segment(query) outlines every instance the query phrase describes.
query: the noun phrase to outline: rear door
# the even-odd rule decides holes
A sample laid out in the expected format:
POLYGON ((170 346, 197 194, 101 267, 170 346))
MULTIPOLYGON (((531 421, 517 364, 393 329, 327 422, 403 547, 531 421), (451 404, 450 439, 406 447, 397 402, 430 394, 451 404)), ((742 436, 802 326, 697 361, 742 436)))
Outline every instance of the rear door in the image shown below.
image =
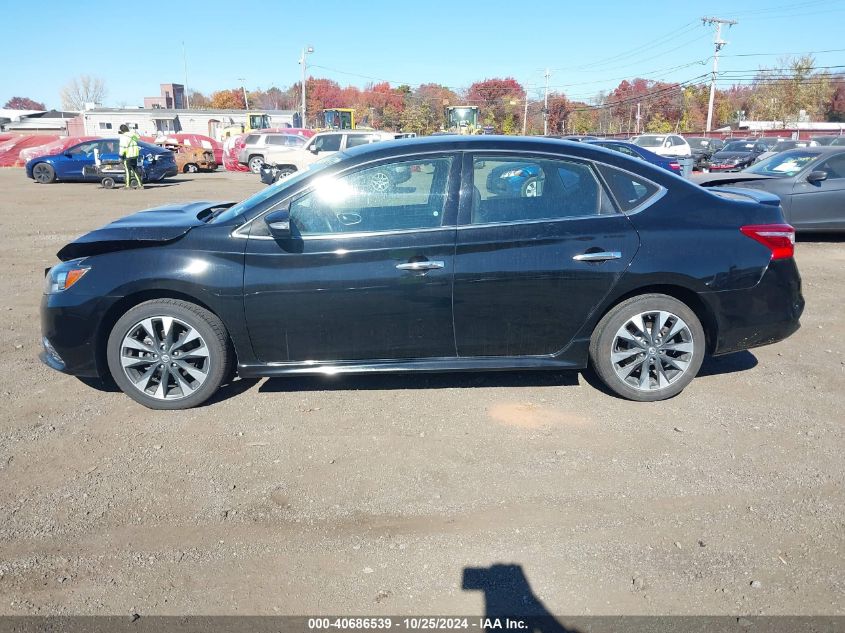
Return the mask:
POLYGON ((576 159, 527 154, 466 154, 462 179, 473 184, 463 185, 455 264, 454 314, 457 350, 461 357, 549 355, 564 349, 619 279, 638 250, 639 238, 627 217, 616 210, 593 164, 576 159))
POLYGON ((835 230, 845 228, 845 152, 829 158, 820 164, 814 166, 795 182, 788 218, 798 229, 835 230), (828 174, 825 180, 813 183, 807 182, 806 177, 812 171, 824 171, 828 174))

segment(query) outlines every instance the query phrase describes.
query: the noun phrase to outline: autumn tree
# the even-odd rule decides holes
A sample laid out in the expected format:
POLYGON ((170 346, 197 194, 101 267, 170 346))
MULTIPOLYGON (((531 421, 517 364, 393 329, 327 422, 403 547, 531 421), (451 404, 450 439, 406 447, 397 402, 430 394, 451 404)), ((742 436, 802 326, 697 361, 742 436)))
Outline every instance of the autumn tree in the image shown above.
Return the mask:
POLYGON ((63 108, 67 110, 80 111, 84 110, 86 103, 102 104, 107 92, 105 84, 102 79, 88 75, 81 75, 72 79, 62 87, 60 94, 63 108))
POLYGON ((548 128, 550 133, 559 134, 563 134, 565 129, 567 118, 572 109, 572 105, 565 95, 560 93, 550 92, 548 98, 548 128))
POLYGON ((832 91, 830 100, 826 107, 827 119, 831 121, 845 121, 845 76, 840 75, 832 80, 832 91))
POLYGON ((189 104, 192 109, 196 109, 207 108, 211 107, 210 99, 200 92, 195 90, 191 90, 189 94, 189 104))
POLYGON ((8 100, 3 107, 7 109, 20 110, 46 110, 45 104, 37 102, 27 97, 23 97, 15 96, 8 100))
POLYGON ((521 107, 526 96, 524 88, 514 79, 509 77, 488 79, 473 83, 467 91, 466 98, 470 105, 479 105, 481 122, 501 130, 507 120, 508 129, 514 129, 521 124, 521 107))
POLYGON ((752 117, 761 120, 771 120, 780 122, 785 125, 793 121, 797 121, 803 112, 809 119, 818 119, 824 117, 834 89, 829 73, 815 71, 815 59, 811 56, 796 57, 779 60, 779 68, 765 68, 760 70, 754 80, 754 93, 751 101, 752 117))
POLYGON ((212 92, 210 103, 211 108, 218 109, 246 109, 243 92, 241 88, 234 88, 212 92))

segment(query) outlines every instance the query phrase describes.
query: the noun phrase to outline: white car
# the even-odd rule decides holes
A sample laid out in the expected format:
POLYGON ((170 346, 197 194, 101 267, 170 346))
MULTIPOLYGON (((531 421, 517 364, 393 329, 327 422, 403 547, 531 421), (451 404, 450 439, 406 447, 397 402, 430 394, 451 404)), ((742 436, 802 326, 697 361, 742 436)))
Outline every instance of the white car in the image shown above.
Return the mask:
POLYGON ((271 177, 273 182, 294 172, 303 170, 319 159, 345 149, 380 141, 404 138, 410 135, 403 133, 384 132, 372 130, 340 130, 323 132, 316 134, 301 148, 271 148, 264 156, 264 163, 267 167, 262 170, 262 182, 268 176, 263 172, 273 172, 271 177))
POLYGON ((631 142, 639 146, 647 149, 655 153, 664 156, 683 157, 692 155, 691 148, 687 141, 681 136, 676 134, 644 134, 632 138, 631 142))

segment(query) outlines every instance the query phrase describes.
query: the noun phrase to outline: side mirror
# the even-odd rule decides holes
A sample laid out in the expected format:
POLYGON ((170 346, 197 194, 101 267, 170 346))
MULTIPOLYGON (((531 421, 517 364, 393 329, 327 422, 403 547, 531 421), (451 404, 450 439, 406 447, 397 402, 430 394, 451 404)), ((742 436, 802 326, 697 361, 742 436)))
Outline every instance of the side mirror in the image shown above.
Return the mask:
POLYGON ((316 155, 320 152, 319 148, 314 145, 313 145, 309 147, 309 151, 314 154, 316 155))
POLYGON ((271 234, 276 238, 283 239, 287 239, 291 237, 290 218, 290 213, 288 208, 272 212, 264 216, 264 220, 268 227, 271 234))
POLYGON ((70 158, 74 157, 73 156, 71 152, 67 151, 63 153, 65 157, 70 158))
POLYGON ((817 170, 810 172, 806 179, 809 183, 813 184, 821 182, 828 178, 828 172, 821 170, 817 170))

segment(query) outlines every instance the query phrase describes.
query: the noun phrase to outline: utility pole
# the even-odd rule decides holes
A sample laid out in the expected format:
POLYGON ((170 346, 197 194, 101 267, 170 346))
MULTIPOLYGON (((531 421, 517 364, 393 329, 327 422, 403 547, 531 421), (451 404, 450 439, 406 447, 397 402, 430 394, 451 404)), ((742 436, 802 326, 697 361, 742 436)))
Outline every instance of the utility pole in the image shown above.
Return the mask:
POLYGON ((715 49, 714 52, 713 66, 709 98, 708 111, 706 125, 706 132, 711 132, 714 103, 719 53, 722 48, 727 42, 721 39, 721 32, 723 23, 731 26, 738 23, 733 20, 724 19, 713 17, 702 17, 702 23, 706 25, 711 24, 716 24, 716 30, 714 44, 715 49))
POLYGON ((637 103, 636 124, 636 133, 638 136, 640 132, 641 110, 641 103, 639 102, 637 103))
POLYGON ((522 131, 522 135, 525 136, 527 131, 527 122, 529 99, 528 86, 526 86, 525 98, 523 120, 522 131))
POLYGON ((548 135, 548 121, 549 117, 548 104, 549 80, 550 74, 550 70, 547 68, 544 75, 546 80, 545 87, 544 108, 543 112, 544 128, 544 136, 548 135))
POLYGON ((301 101, 301 117, 302 119, 301 124, 303 128, 307 128, 306 121, 306 76, 307 70, 306 56, 315 51, 311 45, 307 47, 303 48, 299 62, 302 67, 301 101))
POLYGON ((247 95, 245 88, 245 83, 244 85, 245 80, 244 78, 240 78, 238 79, 242 84, 242 90, 244 98, 245 104, 245 109, 249 111, 249 107, 247 95))
POLYGON ((184 40, 183 42, 182 40, 183 58, 185 80, 184 89, 185 101, 185 105, 186 109, 190 109, 190 105, 188 85, 188 78, 187 65, 184 40))

